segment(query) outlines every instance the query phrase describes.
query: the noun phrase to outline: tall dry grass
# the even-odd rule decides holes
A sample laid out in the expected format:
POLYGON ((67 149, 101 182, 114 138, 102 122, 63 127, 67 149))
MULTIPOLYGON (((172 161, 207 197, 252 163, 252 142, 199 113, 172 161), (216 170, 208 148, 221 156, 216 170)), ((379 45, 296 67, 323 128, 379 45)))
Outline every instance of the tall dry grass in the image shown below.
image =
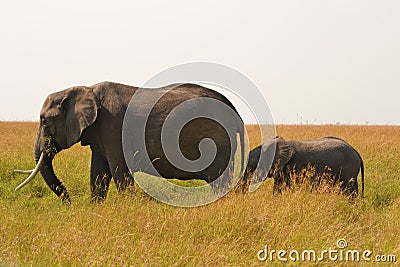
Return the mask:
MULTIPOLYGON (((73 203, 70 207, 62 205, 40 177, 17 193, 13 189, 26 177, 12 173, 13 168, 32 168, 34 164, 32 149, 36 132, 37 123, 10 123, 0 122, 0 265, 11 266, 139 266, 252 266, 265 264, 257 259, 257 252, 266 245, 273 250, 310 249, 320 250, 334 247, 338 238, 346 238, 349 248, 362 250, 369 249, 375 254, 391 254, 400 256, 400 165, 400 127, 382 126, 277 126, 277 134, 287 139, 309 139, 330 135, 341 137, 354 146, 364 158, 366 173, 366 199, 350 200, 346 197, 331 193, 300 190, 285 191, 282 195, 272 195, 272 180, 267 180, 257 191, 245 195, 233 192, 218 201, 206 206, 195 208, 178 208, 159 203, 139 190, 133 195, 116 193, 115 186, 111 188, 108 198, 103 204, 91 205, 89 199, 89 180, 90 152, 88 148, 77 145, 57 155, 55 162, 56 173, 69 189, 73 203)), ((279 266, 281 262, 275 260, 266 264, 279 266)), ((248 126, 250 136, 255 135, 253 126, 248 126)), ((355 263, 338 262, 339 265, 347 266, 355 263)), ((310 265, 314 263, 306 262, 301 265, 310 265)), ((325 265, 333 265, 328 260, 325 265)))

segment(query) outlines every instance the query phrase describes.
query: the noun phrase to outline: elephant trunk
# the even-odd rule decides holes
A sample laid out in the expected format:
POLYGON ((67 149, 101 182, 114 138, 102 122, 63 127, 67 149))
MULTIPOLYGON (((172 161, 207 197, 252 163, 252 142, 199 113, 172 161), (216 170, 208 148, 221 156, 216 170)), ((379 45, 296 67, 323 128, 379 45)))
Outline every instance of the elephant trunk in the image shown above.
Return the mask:
POLYGON ((57 177, 54 172, 53 165, 52 166, 53 157, 46 155, 45 158, 44 163, 41 168, 40 171, 46 183, 54 193, 62 199, 62 201, 68 204, 70 203, 69 195, 66 188, 62 183, 57 177))
POLYGON ((68 204, 70 203, 69 195, 66 188, 62 183, 57 177, 54 172, 53 165, 53 159, 57 151, 53 139, 50 137, 42 137, 44 136, 42 127, 40 127, 38 132, 37 137, 35 144, 34 151, 35 161, 38 162, 38 158, 43 152, 45 156, 44 159, 44 163, 40 169, 40 173, 41 173, 46 183, 55 194, 62 199, 62 201, 68 204))

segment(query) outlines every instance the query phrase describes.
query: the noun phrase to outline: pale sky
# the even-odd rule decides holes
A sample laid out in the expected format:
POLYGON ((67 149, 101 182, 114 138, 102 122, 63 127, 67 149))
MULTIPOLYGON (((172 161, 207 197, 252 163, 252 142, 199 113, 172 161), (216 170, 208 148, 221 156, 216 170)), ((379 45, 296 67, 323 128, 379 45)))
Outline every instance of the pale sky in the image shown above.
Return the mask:
POLYGON ((277 123, 305 123, 400 124, 400 1, 393 0, 379 1, 320 1, 229 1, 225 0, 179 1, 151 0, 147 1, 84 1, 3 1, 0 5, 0 89, 2 93, 0 103, 0 120, 38 120, 40 108, 46 96, 50 93, 77 85, 91 85, 105 80, 140 86, 157 73, 169 67, 188 62, 199 61, 208 61, 226 65, 239 71, 251 79, 265 95, 277 123))

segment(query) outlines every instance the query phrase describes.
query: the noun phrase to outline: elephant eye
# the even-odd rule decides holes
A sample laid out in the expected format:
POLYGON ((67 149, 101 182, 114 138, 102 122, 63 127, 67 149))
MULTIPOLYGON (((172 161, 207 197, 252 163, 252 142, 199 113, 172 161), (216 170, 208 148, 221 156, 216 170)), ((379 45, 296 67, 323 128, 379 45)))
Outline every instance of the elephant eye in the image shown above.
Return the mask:
POLYGON ((41 116, 41 121, 42 125, 46 125, 47 121, 46 118, 42 117, 41 116))

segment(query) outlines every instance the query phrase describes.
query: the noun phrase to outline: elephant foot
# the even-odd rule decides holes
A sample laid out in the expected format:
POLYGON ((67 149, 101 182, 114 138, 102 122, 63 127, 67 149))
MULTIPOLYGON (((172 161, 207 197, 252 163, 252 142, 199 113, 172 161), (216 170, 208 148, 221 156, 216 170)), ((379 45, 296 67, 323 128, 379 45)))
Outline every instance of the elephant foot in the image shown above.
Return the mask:
POLYGON ((66 192, 63 192, 60 196, 60 198, 63 204, 68 205, 68 206, 71 205, 71 202, 68 192, 64 191, 66 192))
POLYGON ((90 202, 92 204, 100 204, 104 202, 106 198, 107 197, 96 196, 92 196, 90 202))

